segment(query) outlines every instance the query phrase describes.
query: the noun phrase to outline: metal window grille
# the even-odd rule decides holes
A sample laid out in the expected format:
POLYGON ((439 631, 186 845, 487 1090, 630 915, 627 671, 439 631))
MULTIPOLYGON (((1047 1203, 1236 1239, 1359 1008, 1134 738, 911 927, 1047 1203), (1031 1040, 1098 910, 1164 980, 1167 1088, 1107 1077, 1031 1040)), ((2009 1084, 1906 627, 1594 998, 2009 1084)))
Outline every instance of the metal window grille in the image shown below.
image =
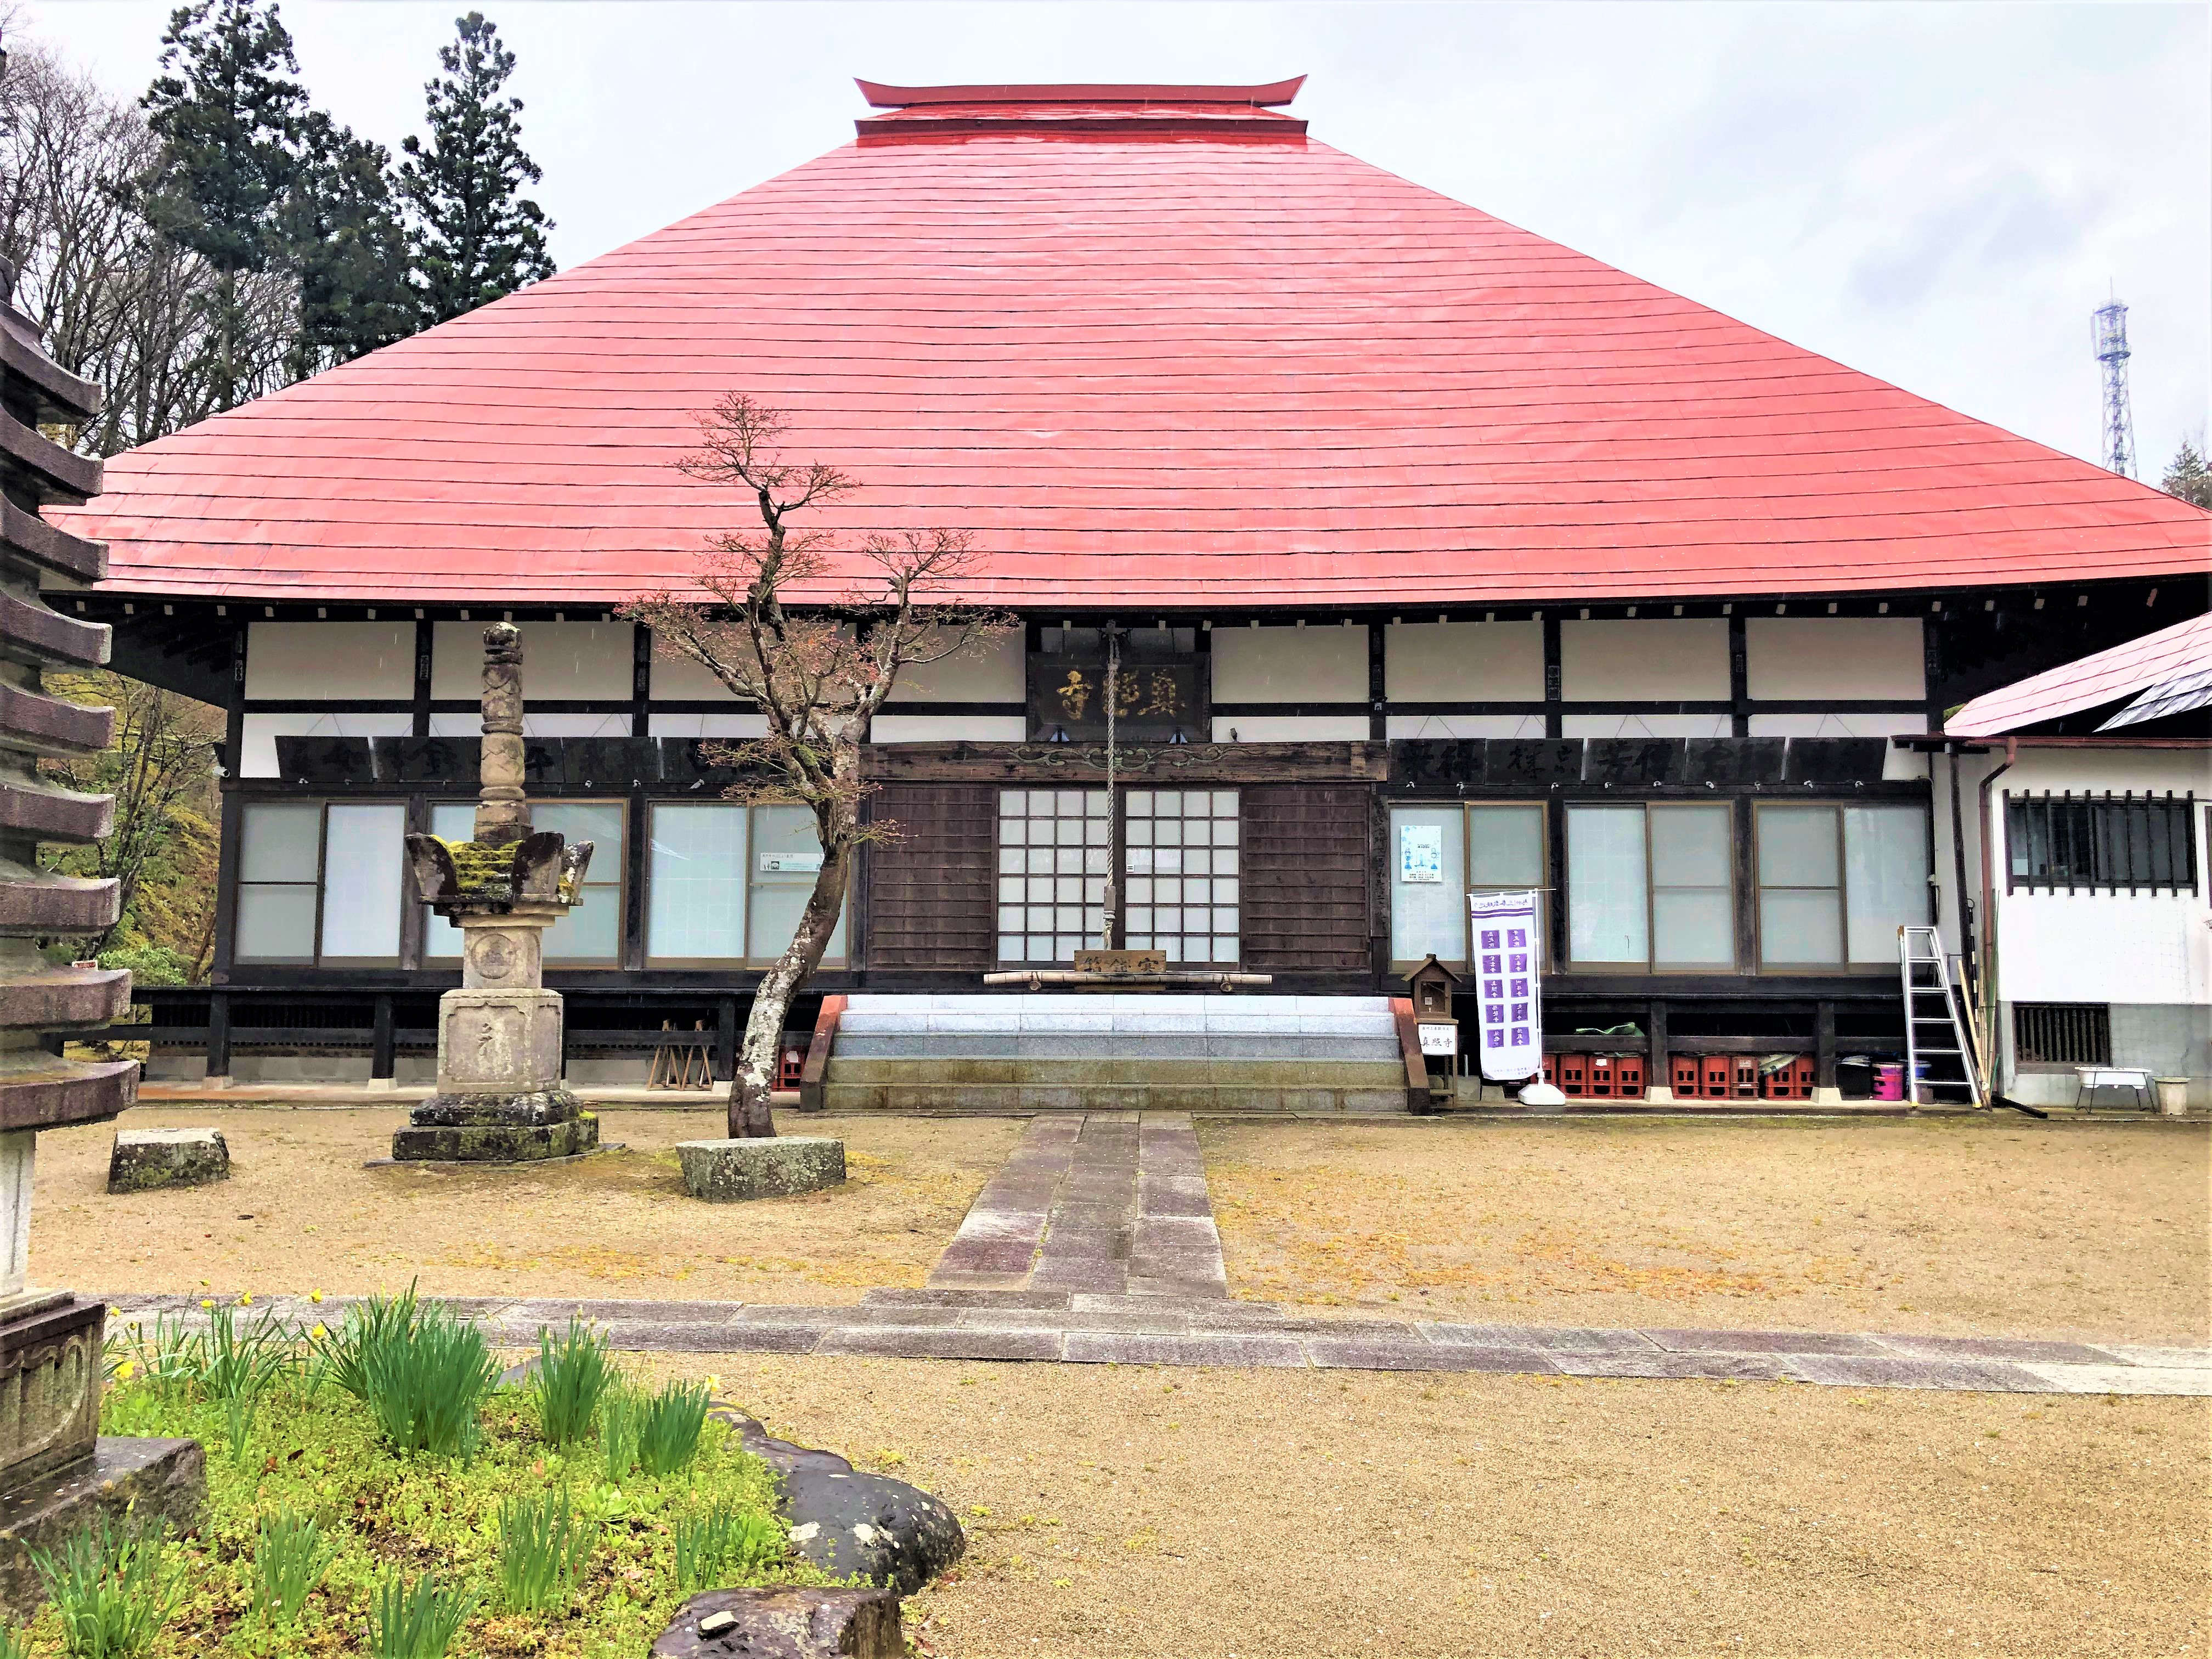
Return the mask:
POLYGON ((2055 794, 2006 796, 2008 890, 2028 889, 2195 892, 2197 885, 2193 795, 2055 794))
POLYGON ((2107 1065, 2111 1063, 2110 1011, 2106 1005, 2014 1004, 2014 1046, 2017 1060, 2022 1064, 2107 1065))

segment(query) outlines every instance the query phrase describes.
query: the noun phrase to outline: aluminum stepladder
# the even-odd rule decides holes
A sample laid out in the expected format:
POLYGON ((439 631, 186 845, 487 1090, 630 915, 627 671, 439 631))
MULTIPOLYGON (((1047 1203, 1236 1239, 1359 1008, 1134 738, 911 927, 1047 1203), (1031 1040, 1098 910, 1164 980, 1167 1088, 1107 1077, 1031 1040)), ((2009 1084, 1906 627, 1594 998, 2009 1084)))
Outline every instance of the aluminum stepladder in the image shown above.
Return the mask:
POLYGON ((1987 1104, 1976 1054, 1964 1020, 1936 927, 1904 926, 1899 931, 1901 985, 1905 1005, 1906 1042, 1906 1098, 1915 1105, 1950 1104, 1982 1108, 1987 1104), (1928 1076, 1920 1074, 1923 1060, 1928 1065, 1928 1076))

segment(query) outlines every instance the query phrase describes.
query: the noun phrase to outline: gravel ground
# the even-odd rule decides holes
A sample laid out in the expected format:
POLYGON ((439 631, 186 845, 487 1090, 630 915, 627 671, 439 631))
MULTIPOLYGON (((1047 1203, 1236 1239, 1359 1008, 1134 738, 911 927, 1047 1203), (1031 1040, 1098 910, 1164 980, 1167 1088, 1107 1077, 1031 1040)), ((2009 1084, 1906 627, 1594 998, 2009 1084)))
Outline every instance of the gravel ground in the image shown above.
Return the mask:
POLYGON ((1843 1390, 1783 1384, 1630 1382, 749 1358, 662 1363, 659 1370, 718 1380, 781 1433, 911 1480, 953 1503, 970 1532, 970 1553, 950 1580, 908 1603, 921 1651, 950 1659, 1306 1658, 1492 1654, 2204 1654, 2207 1639, 2209 1401, 1843 1390))
POLYGON ((1576 1120, 1511 1122, 1425 1121, 1371 1126, 1202 1121, 1199 1127, 1234 1295, 1416 1316, 1596 1326, 1705 1326, 2086 1337, 2200 1344, 2207 1341, 2212 1134, 2203 1125, 2046 1124, 2002 1114, 1997 1118, 1857 1121, 1576 1120))
POLYGON ((363 1165, 386 1158, 402 1110, 189 1109, 137 1109, 124 1121, 134 1128, 216 1123, 232 1152, 234 1178, 210 1188, 110 1197, 104 1189, 112 1125, 51 1131, 40 1134, 31 1249, 35 1282, 102 1291, 221 1290, 356 1293, 402 1287, 418 1276, 423 1291, 453 1295, 585 1296, 835 1304, 854 1302, 869 1285, 919 1285, 982 1184, 1009 1153, 1023 1127, 1018 1121, 823 1117, 785 1120, 787 1131, 844 1137, 849 1179, 841 1189, 787 1200, 708 1206, 685 1198, 673 1144, 724 1133, 720 1113, 662 1110, 603 1113, 602 1137, 626 1149, 548 1169, 363 1165))

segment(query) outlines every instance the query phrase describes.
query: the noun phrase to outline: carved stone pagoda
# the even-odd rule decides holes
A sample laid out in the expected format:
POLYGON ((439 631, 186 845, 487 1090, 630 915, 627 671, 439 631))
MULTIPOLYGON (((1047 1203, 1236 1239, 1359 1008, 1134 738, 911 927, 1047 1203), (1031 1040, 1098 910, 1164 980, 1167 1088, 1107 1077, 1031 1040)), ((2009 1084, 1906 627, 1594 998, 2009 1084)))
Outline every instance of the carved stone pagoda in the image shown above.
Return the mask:
POLYGON ((49 502, 78 503, 100 491, 102 467, 44 436, 41 425, 82 423, 99 410, 99 389, 63 371, 43 353, 35 327, 12 303, 15 271, 0 262, 0 1608, 20 1613, 39 1599, 27 1553, 83 1524, 94 1510, 137 1503, 145 1518, 186 1519, 198 1503, 202 1462, 194 1442, 100 1439, 105 1305, 64 1290, 31 1288, 27 1277, 35 1147, 39 1130, 108 1121, 135 1103, 139 1066, 135 1060, 79 1061, 47 1050, 48 1036, 100 1028, 131 1006, 129 972, 49 963, 40 942, 100 934, 118 920, 119 883, 46 873, 38 864, 40 842, 89 844, 112 830, 114 799, 56 788, 38 776, 40 757, 93 758, 108 746, 114 712, 47 696, 41 671, 98 667, 109 657, 109 628, 58 616, 40 597, 43 572, 87 583, 106 574, 106 549, 58 531, 39 516, 49 502))
POLYGON ((563 1000, 542 986, 543 933, 578 902, 592 844, 567 846, 558 832, 534 832, 524 786, 522 646, 519 629, 503 622, 484 630, 479 797, 471 842, 454 843, 422 833, 407 836, 409 859, 421 896, 462 932, 463 987, 440 998, 437 1092, 413 1109, 410 1124, 394 1133, 394 1158, 402 1161, 515 1162, 572 1156, 597 1147, 599 1128, 562 1083, 563 1000))

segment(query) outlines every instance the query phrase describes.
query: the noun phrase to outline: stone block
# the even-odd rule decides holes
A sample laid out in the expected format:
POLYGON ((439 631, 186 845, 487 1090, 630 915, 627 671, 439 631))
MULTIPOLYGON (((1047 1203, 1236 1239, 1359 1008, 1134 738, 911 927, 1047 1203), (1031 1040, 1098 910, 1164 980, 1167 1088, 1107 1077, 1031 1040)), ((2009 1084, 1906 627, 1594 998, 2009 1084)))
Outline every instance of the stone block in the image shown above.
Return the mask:
POLYGON ((649 1659, 723 1659, 731 1656, 753 1656, 759 1659, 904 1659, 907 1651, 897 1595, 886 1589, 778 1588, 710 1590, 688 1601, 651 1649, 649 1659))
POLYGON ((109 1194, 125 1194, 164 1188, 198 1186, 228 1179, 231 1164, 224 1135, 214 1127, 118 1131, 114 1139, 107 1182, 109 1194))
POLYGON ((417 1103, 410 1112, 410 1123, 416 1127, 465 1127, 482 1126, 529 1127, 559 1125, 577 1118, 581 1109, 578 1098, 563 1087, 515 1093, 434 1094, 417 1103))
POLYGON ((105 1304, 61 1291, 27 1298, 0 1321, 0 1486, 25 1480, 86 1457, 94 1449, 103 1362, 105 1304))
POLYGON ((694 1197, 710 1201, 734 1201, 793 1195, 842 1184, 847 1176, 843 1141, 826 1137, 782 1136, 690 1141, 677 1146, 688 1192, 694 1197))
POLYGON ((558 993, 533 989, 464 989, 445 993, 439 1004, 438 1089, 442 1095, 518 1095, 558 1089, 562 1071, 563 1005, 558 993))
POLYGON ((149 1439, 101 1437, 88 1455, 0 1492, 0 1613, 18 1620, 27 1617, 44 1599, 42 1587, 31 1559, 32 1549, 51 1550, 104 1514, 120 1517, 127 1512, 138 1527, 166 1522, 173 1534, 196 1526, 205 1496, 204 1456, 199 1443, 188 1439, 149 1439))
POLYGON ((598 1118, 592 1114, 581 1114, 568 1122, 546 1125, 408 1126, 396 1131, 393 1137, 393 1158, 400 1162, 526 1163, 578 1155, 597 1148, 599 1133, 598 1118))

